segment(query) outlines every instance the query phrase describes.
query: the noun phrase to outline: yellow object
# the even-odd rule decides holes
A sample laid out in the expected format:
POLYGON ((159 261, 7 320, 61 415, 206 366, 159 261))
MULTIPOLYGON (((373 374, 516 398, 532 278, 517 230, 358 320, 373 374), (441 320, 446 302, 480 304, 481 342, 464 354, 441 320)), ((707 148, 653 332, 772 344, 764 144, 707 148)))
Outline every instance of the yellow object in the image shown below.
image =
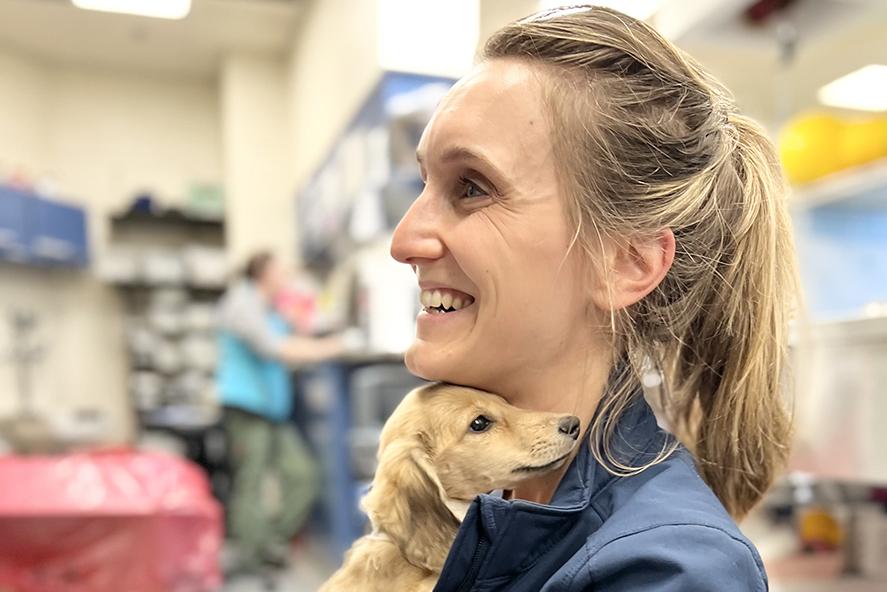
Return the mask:
POLYGON ((799 518, 799 534, 802 544, 806 547, 835 549, 839 547, 844 537, 843 529, 833 515, 824 508, 816 507, 802 509, 799 518))
POLYGON ((862 165, 883 158, 887 158, 887 118, 849 121, 844 124, 840 145, 841 159, 844 167, 852 167, 862 165))
POLYGON ((793 120, 783 129, 779 139, 779 150, 781 159, 789 180, 796 185, 810 182, 840 169, 844 163, 839 151, 842 140, 843 124, 838 118, 822 113, 808 113, 793 120))

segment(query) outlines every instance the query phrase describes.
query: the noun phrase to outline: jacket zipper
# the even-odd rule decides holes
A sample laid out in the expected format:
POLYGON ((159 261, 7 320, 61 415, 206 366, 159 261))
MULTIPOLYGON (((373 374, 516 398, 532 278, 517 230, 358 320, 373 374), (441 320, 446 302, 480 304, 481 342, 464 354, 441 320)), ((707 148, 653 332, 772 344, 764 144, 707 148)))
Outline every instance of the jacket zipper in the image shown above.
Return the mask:
POLYGON ((486 536, 482 535, 475 549, 470 567, 458 588, 456 592, 470 592, 472 586, 477 576, 482 564, 489 546, 490 542, 486 536))

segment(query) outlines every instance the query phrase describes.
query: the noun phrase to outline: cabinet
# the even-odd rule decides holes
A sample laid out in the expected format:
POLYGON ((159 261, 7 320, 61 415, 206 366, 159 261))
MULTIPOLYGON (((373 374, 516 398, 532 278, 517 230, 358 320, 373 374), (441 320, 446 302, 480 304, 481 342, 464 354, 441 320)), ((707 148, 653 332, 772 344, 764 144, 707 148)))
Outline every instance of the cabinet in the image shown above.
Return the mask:
POLYGON ((877 484, 887 483, 887 431, 883 428, 887 412, 887 363, 887 243, 887 160, 841 172, 809 185, 794 196, 792 209, 807 316, 797 323, 792 371, 797 401, 794 412, 795 443, 791 468, 807 472, 821 478, 877 484))
POLYGON ((85 267, 89 262, 86 211, 82 208, 47 198, 22 189, 0 185, 0 260, 34 266, 67 267, 85 267))
POLYGON ((879 161, 863 167, 834 174, 797 192, 792 201, 792 214, 802 281, 810 316, 817 321, 854 320, 887 302, 887 184, 887 161, 879 161))

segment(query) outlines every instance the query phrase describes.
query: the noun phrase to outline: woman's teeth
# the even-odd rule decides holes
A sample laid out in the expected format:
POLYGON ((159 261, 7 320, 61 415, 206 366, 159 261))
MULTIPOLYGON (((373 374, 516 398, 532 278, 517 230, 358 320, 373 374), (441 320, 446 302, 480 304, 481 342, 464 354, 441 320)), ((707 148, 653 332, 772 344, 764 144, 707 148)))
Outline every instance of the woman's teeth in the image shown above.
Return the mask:
POLYGON ((460 293, 456 293, 446 290, 422 290, 420 296, 421 304, 430 312, 452 312, 468 306, 474 302, 473 297, 460 293))

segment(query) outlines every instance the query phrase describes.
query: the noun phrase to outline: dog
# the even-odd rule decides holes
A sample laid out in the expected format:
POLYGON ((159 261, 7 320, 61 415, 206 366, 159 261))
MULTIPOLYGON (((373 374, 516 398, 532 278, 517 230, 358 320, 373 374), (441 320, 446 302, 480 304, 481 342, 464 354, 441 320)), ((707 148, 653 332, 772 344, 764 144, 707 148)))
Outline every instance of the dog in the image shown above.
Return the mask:
POLYGON ((431 592, 435 586, 460 524, 474 498, 481 493, 512 489, 522 481, 558 469, 570 459, 579 441, 580 421, 576 416, 522 410, 512 406, 499 396, 470 388, 438 383, 416 388, 403 399, 385 425, 381 434, 377 470, 370 491, 362 501, 362 508, 369 517, 373 532, 356 541, 346 555, 343 565, 322 588, 320 592, 431 592))

